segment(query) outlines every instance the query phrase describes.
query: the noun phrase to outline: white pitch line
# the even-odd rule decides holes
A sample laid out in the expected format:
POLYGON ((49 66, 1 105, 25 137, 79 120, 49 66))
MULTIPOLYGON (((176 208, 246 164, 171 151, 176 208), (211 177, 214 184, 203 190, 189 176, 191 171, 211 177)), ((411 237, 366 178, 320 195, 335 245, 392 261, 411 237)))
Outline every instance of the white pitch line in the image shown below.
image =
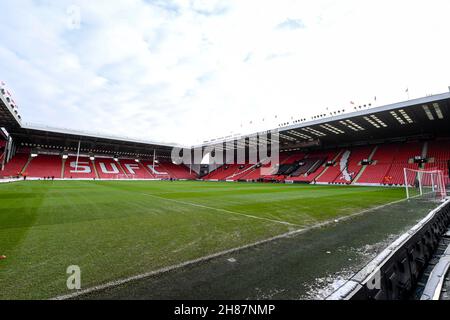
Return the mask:
POLYGON ((285 238, 306 232, 350 219, 354 217, 398 203, 406 201, 408 199, 403 199, 358 212, 357 213, 332 220, 328 220, 303 229, 299 229, 263 240, 246 245, 219 252, 175 265, 169 266, 161 269, 140 274, 126 278, 113 281, 100 285, 77 291, 70 294, 58 296, 49 300, 62 300, 71 299, 97 291, 115 287, 130 282, 162 274, 179 269, 202 262, 208 261, 228 254, 233 253, 281 239, 285 238))
POLYGON ((210 210, 213 210, 226 213, 243 216, 250 218, 261 220, 269 221, 275 223, 292 226, 299 227, 300 227, 300 225, 284 221, 272 219, 261 217, 251 215, 232 211, 224 209, 211 207, 199 204, 178 200, 173 199, 169 199, 162 197, 157 196, 152 194, 142 193, 144 195, 152 197, 159 199, 173 202, 181 204, 186 205, 197 207, 210 210))

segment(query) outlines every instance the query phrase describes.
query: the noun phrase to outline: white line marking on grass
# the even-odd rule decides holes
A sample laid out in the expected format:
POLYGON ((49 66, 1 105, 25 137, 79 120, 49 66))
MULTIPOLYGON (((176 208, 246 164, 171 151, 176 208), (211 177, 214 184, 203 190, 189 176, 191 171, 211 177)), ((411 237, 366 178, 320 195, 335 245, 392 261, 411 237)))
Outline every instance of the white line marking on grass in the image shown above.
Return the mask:
POLYGON ((186 205, 197 207, 204 209, 212 210, 231 214, 243 216, 250 218, 261 220, 269 221, 275 223, 292 226, 299 227, 300 227, 300 225, 284 221, 272 219, 241 213, 228 210, 224 209, 211 207, 199 204, 178 200, 173 199, 169 199, 162 197, 157 196, 152 194, 142 193, 144 195, 152 197, 159 199, 186 205))
POLYGON ((369 212, 378 210, 391 205, 406 201, 409 199, 403 199, 395 201, 386 204, 364 210, 356 213, 336 219, 328 220, 309 227, 292 231, 260 241, 227 250, 222 251, 196 259, 188 261, 178 264, 166 267, 161 269, 140 274, 126 278, 113 281, 100 285, 92 287, 69 294, 55 297, 49 300, 62 300, 71 299, 97 291, 115 287, 134 281, 143 279, 162 274, 199 263, 208 261, 229 254, 234 253, 257 246, 275 241, 281 239, 307 232, 316 229, 324 227, 328 225, 335 224, 369 212))

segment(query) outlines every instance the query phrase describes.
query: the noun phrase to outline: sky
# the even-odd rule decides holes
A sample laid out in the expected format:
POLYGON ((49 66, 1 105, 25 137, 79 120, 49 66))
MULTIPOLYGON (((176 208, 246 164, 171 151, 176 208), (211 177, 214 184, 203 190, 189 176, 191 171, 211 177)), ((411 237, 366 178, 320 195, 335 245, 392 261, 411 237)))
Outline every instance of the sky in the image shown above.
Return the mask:
POLYGON ((0 79, 8 84, 19 107, 24 122, 187 145, 193 145, 215 138, 276 128, 279 124, 333 110, 351 109, 352 103, 380 105, 448 91, 450 84, 449 0, 416 1, 306 0, 231 0, 227 1, 213 0, 94 0, 1 0, 2 14, 0 21, 0 79))

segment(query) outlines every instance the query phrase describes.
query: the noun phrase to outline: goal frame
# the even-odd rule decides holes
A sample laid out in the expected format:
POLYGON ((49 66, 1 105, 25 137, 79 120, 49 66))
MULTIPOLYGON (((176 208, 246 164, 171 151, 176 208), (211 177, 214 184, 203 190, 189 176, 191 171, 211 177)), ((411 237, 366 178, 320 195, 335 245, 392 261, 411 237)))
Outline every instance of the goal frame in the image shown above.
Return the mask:
POLYGON ((441 199, 445 199, 446 195, 446 188, 444 180, 443 171, 441 170, 428 170, 418 169, 404 168, 404 184, 406 192, 407 199, 413 198, 410 193, 409 187, 414 187, 408 183, 408 172, 412 172, 420 176, 418 183, 419 195, 422 196, 424 195, 424 189, 423 178, 422 180, 424 174, 429 174, 431 179, 431 192, 436 193, 436 196, 441 199))

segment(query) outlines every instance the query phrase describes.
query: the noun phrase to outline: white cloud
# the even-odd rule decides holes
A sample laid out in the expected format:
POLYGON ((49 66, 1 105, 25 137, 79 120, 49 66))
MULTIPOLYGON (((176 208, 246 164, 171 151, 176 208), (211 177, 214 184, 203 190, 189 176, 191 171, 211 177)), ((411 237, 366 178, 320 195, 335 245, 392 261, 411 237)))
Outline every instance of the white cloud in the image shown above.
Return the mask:
POLYGON ((447 62, 450 51, 447 39, 450 22, 446 16, 450 8, 449 1, 379 1, 371 3, 353 0, 339 1, 290 1, 196 1, 192 0, 162 1, 125 0, 107 1, 49 1, 13 0, 4 2, 2 11, 8 12, 0 22, 0 63, 1 77, 13 88, 25 121, 146 138, 152 140, 190 144, 227 134, 273 127, 292 118, 302 118, 322 110, 348 106, 349 101, 367 102, 377 96, 379 102, 391 102, 405 98, 404 90, 409 86, 412 97, 445 91, 449 83, 450 66, 447 62), (80 7, 80 28, 68 28, 67 9, 72 6, 80 7))

